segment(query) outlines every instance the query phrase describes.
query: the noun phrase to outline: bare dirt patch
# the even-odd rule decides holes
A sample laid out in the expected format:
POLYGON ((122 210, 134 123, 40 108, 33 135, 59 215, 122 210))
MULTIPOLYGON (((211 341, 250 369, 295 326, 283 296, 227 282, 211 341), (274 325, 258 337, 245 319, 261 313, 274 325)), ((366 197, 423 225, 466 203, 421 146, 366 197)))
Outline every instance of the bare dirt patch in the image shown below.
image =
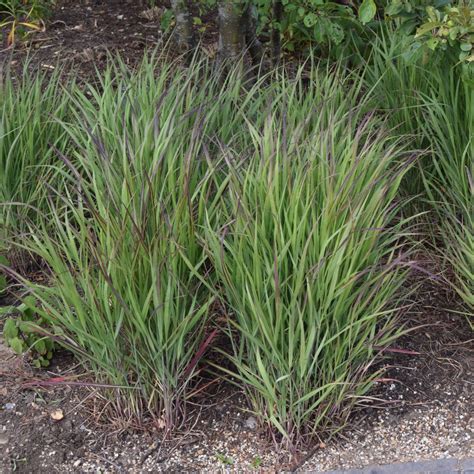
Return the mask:
POLYGON ((107 63, 107 53, 120 54, 125 61, 132 64, 140 60, 145 50, 156 48, 160 43, 163 36, 156 19, 147 17, 144 13, 149 9, 145 2, 129 0, 110 0, 106 1, 88 0, 73 1, 69 0, 60 0, 51 17, 47 20, 45 31, 31 34, 26 42, 19 43, 13 48, 4 49, 1 53, 0 59, 10 60, 13 67, 21 70, 23 63, 28 56, 31 61, 31 66, 48 72, 58 67, 73 66, 74 74, 80 77, 91 77, 97 68, 101 69, 107 63))
MULTIPOLYGON (((94 77, 96 70, 101 70, 106 66, 109 55, 120 55, 125 63, 132 66, 140 62, 145 51, 162 50, 168 43, 173 44, 168 32, 161 31, 160 17, 169 5, 167 1, 156 1, 154 7, 150 9, 150 2, 142 0, 58 0, 53 12, 45 23, 45 31, 32 33, 26 41, 18 42, 14 48, 5 48, 0 51, 0 63, 7 62, 20 74, 27 57, 31 68, 49 72, 59 68, 67 70, 79 80, 94 77)), ((202 51, 213 57, 217 50, 217 32, 214 15, 210 12, 205 19, 206 29, 199 34, 202 51)), ((172 47, 167 47, 167 54, 180 53, 172 47)))

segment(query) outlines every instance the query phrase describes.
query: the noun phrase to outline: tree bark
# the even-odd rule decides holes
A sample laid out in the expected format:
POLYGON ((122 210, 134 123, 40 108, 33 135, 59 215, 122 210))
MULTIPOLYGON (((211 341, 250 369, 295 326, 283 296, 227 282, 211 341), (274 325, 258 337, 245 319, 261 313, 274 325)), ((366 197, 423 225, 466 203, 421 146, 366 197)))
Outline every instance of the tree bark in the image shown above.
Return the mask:
POLYGON ((283 6, 281 0, 273 0, 273 18, 272 41, 272 55, 273 65, 276 66, 279 64, 281 56, 281 33, 280 26, 282 18, 283 6))
POLYGON ((257 28, 257 13, 256 8, 252 0, 220 0, 218 5, 219 19, 219 60, 222 62, 229 62, 234 61, 243 57, 244 53, 248 50, 251 59, 254 64, 260 63, 262 56, 262 46, 256 34, 257 28))
POLYGON ((244 2, 240 0, 220 0, 218 7, 219 21, 219 60, 222 62, 228 62, 236 60, 244 54, 245 42, 246 24, 244 20, 244 13, 246 6, 244 2))
POLYGON ((171 4, 176 20, 176 34, 178 47, 190 54, 191 54, 196 45, 196 40, 194 32, 192 15, 190 11, 188 0, 171 0, 171 4))
POLYGON ((246 42, 252 62, 256 65, 260 63, 262 59, 262 45, 257 36, 257 11, 255 5, 250 1, 246 8, 244 21, 246 25, 245 38, 246 42))

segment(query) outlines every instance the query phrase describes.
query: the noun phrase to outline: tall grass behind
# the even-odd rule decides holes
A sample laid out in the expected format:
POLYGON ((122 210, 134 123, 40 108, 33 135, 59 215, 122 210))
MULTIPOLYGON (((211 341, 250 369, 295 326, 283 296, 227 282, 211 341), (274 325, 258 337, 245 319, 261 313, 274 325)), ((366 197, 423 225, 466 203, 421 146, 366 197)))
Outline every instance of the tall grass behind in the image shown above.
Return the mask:
POLYGON ((472 73, 447 57, 433 55, 428 59, 410 50, 406 40, 395 33, 389 32, 375 40, 372 54, 363 72, 369 92, 386 115, 394 131, 410 139, 415 147, 424 151, 424 156, 405 178, 401 189, 404 194, 414 197, 413 208, 427 211, 424 217, 425 240, 431 243, 433 257, 442 263, 446 279, 457 291, 466 305, 468 315, 473 318, 474 298, 474 96, 472 73))
POLYGON ((458 69, 452 68, 445 73, 437 91, 423 97, 425 116, 419 127, 430 141, 432 149, 433 168, 424 174, 427 193, 434 211, 437 227, 434 231, 434 240, 435 250, 440 236, 444 246, 439 249, 450 281, 465 303, 467 314, 474 325, 474 88, 471 82, 466 81, 458 69), (454 278, 449 277, 452 272, 454 278))
POLYGON ((236 152, 227 157, 228 190, 216 212, 208 214, 204 240, 229 306, 228 327, 233 349, 226 353, 236 368, 228 370, 245 388, 254 411, 278 442, 292 449, 322 430, 343 424, 352 407, 368 392, 379 373, 370 368, 382 349, 398 336, 393 323, 400 307, 399 290, 404 281, 410 256, 401 249, 407 222, 402 216, 402 205, 397 196, 402 178, 411 166, 412 158, 398 141, 391 138, 382 119, 366 111, 367 104, 360 94, 361 82, 346 78, 342 71, 314 71, 302 94, 301 74, 293 81, 279 76, 260 97, 264 122, 258 125, 248 120, 246 128, 253 141, 249 158, 243 161, 236 152))
POLYGON ((55 150, 65 151, 67 144, 66 132, 59 122, 67 120, 69 99, 62 89, 59 70, 49 77, 39 72, 35 75, 31 73, 26 62, 22 76, 13 82, 8 66, 1 67, 0 90, 0 222, 5 232, 14 232, 21 230, 23 222, 31 213, 31 207, 40 208, 44 194, 44 182, 49 179, 46 166, 59 161, 55 150))
MULTIPOLYGON (((437 90, 443 79, 442 75, 443 67, 437 63, 425 65, 410 52, 410 39, 393 31, 385 31, 375 38, 372 47, 372 52, 366 61, 362 73, 366 82, 366 94, 372 97, 374 106, 387 117, 389 126, 393 129, 393 133, 403 137, 404 141, 409 143, 412 148, 427 151, 430 147, 430 142, 419 126, 425 119, 423 96, 437 90)), ((427 154, 419 158, 418 165, 406 174, 401 190, 404 195, 416 198, 413 202, 414 212, 425 208, 423 198, 425 191, 421 168, 425 170, 432 168, 432 160, 427 154)))

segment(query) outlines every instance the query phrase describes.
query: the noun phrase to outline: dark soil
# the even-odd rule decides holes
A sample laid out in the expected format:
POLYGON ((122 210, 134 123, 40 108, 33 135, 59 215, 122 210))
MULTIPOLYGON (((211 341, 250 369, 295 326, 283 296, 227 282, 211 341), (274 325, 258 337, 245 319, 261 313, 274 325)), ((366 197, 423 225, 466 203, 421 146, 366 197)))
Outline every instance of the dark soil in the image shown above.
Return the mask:
MULTIPOLYGON (((151 10, 146 1, 133 0, 58 0, 57 5, 51 16, 46 22, 45 32, 36 32, 29 35, 25 41, 16 44, 14 48, 4 48, 0 53, 0 62, 7 61, 19 73, 26 58, 30 57, 30 67, 48 72, 60 67, 72 68, 71 72, 78 78, 89 78, 106 65, 108 52, 113 55, 119 54, 126 63, 133 65, 140 61, 145 51, 163 48, 165 43, 169 40, 168 36, 160 30, 160 17, 164 8, 159 2, 154 2, 158 5, 151 10)), ((201 38, 206 45, 203 49, 210 54, 214 53, 215 29, 211 26, 202 33, 201 38)))

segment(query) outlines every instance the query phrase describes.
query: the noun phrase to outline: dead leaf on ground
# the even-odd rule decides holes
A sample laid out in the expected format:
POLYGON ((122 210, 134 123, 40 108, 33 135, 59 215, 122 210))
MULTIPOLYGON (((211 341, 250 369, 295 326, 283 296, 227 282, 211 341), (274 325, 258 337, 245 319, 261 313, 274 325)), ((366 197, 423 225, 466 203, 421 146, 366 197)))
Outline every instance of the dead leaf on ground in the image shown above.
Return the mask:
POLYGON ((166 427, 166 423, 164 419, 162 417, 157 420, 156 421, 156 425, 159 430, 164 429, 166 427))
POLYGON ((64 413, 62 409, 58 409, 52 412, 51 411, 50 417, 55 421, 59 421, 63 419, 64 417, 64 413))

